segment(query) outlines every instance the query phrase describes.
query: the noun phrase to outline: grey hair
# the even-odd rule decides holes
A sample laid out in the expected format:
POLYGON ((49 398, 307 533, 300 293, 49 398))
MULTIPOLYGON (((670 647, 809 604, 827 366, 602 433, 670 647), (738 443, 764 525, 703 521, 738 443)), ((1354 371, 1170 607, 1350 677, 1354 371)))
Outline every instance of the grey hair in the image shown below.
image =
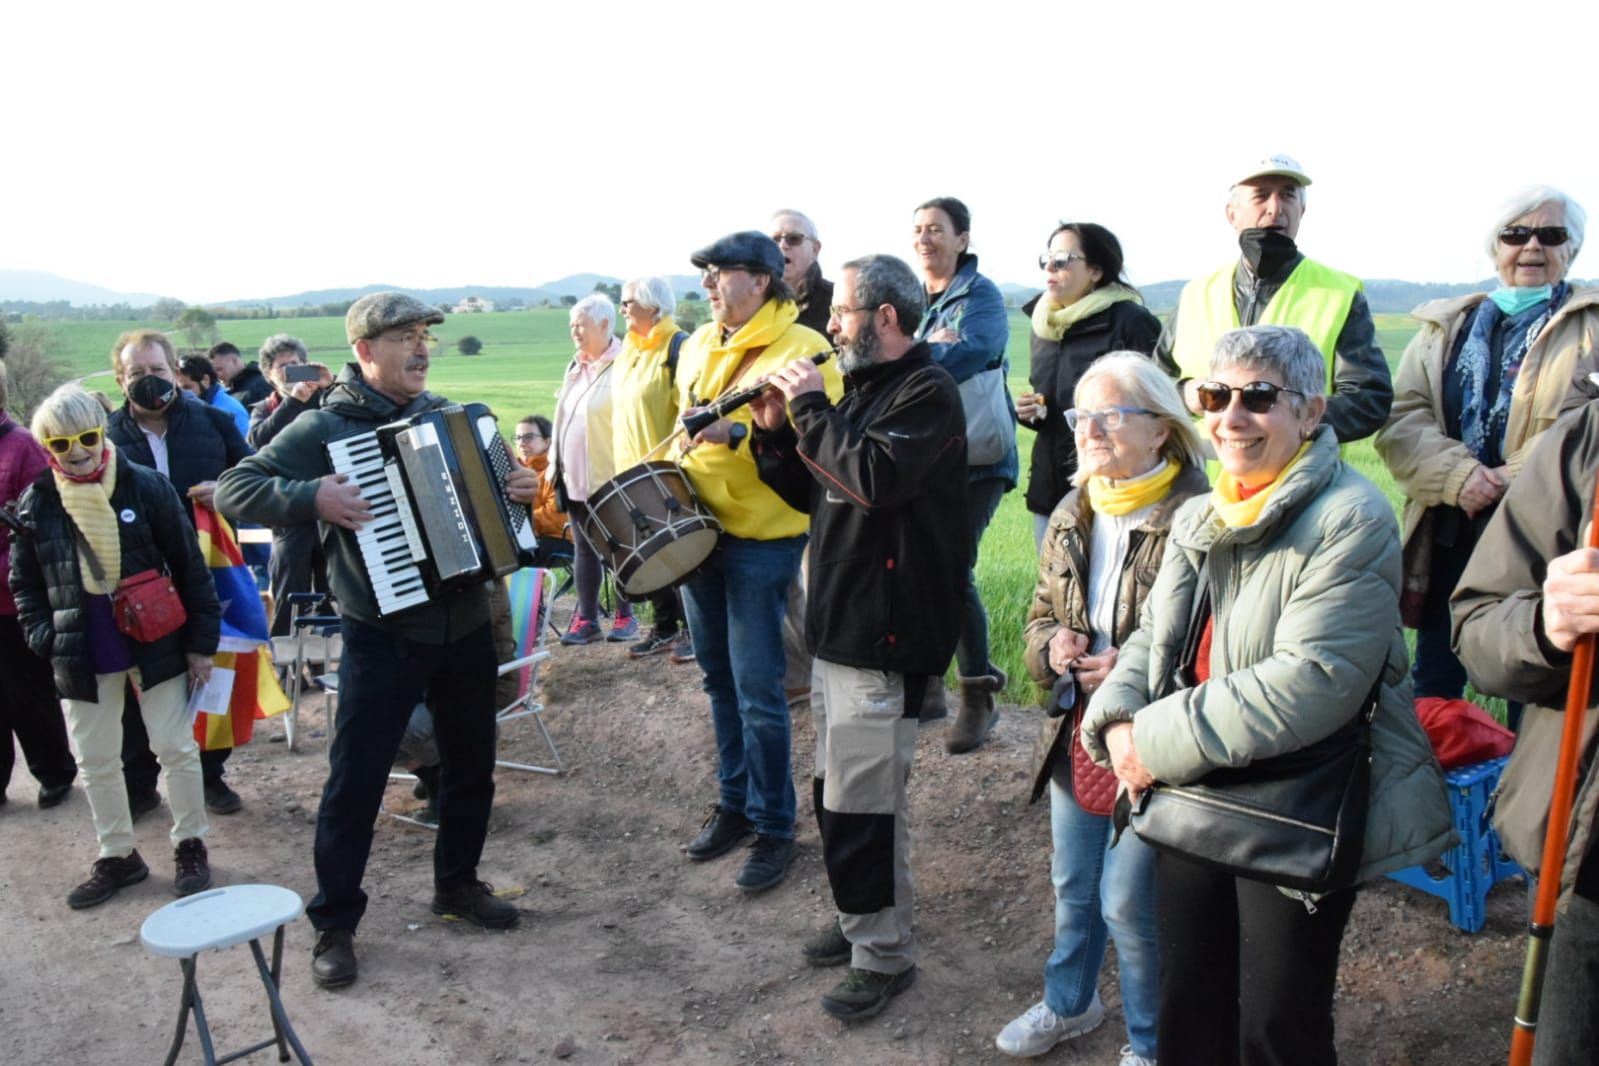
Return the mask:
MULTIPOLYGON (((1129 406, 1142 407, 1154 412, 1158 421, 1169 431, 1161 450, 1162 456, 1173 465, 1204 469, 1204 456, 1201 438, 1174 382, 1151 358, 1141 353, 1123 350, 1109 352, 1092 363, 1075 386, 1074 397, 1082 395, 1088 386, 1106 379, 1118 388, 1129 406)), ((1073 477, 1073 485, 1082 485, 1088 476, 1080 467, 1073 477)))
POLYGON ((669 283, 659 276, 644 276, 627 281, 622 287, 621 294, 624 301, 630 299, 665 316, 674 315, 676 307, 676 298, 669 283))
POLYGON ((1529 185, 1513 193, 1500 204, 1494 223, 1487 233, 1485 243, 1487 253, 1491 259, 1496 257, 1499 231, 1543 204, 1559 204, 1563 210, 1565 227, 1568 231, 1571 247, 1570 255, 1573 260, 1580 250, 1584 239, 1586 215, 1584 209, 1574 200, 1558 189, 1545 185, 1529 185))
POLYGON ((42 440, 48 437, 73 435, 106 424, 106 411, 102 403, 79 385, 69 384, 57 388, 39 404, 31 419, 31 432, 36 439, 42 440))
POLYGON ((263 370, 271 370, 278 356, 291 351, 298 353, 302 361, 309 362, 309 353, 307 347, 298 337, 285 333, 278 333, 269 337, 261 344, 258 354, 263 370))
POLYGON ((922 319, 926 304, 925 290, 920 280, 905 262, 891 255, 878 254, 861 257, 844 263, 842 269, 856 271, 855 292, 860 305, 873 308, 887 304, 895 309, 899 332, 907 336, 914 335, 922 319))
POLYGON ((1214 375, 1225 369, 1237 368, 1273 372, 1280 376, 1285 387, 1303 395, 1290 397, 1291 405, 1297 414, 1303 411, 1305 401, 1312 397, 1324 395, 1327 390, 1328 367, 1324 355, 1304 332, 1294 327, 1271 325, 1256 325, 1227 332, 1218 340, 1210 361, 1210 373, 1214 375))
POLYGON ((781 217, 792 217, 800 220, 801 228, 807 237, 812 240, 819 240, 818 232, 814 223, 805 213, 792 209, 784 208, 773 212, 769 220, 774 221, 781 217))
POLYGON ((615 307, 610 298, 602 292, 592 292, 575 303, 570 310, 569 321, 581 316, 596 324, 603 322, 609 327, 617 322, 615 307))

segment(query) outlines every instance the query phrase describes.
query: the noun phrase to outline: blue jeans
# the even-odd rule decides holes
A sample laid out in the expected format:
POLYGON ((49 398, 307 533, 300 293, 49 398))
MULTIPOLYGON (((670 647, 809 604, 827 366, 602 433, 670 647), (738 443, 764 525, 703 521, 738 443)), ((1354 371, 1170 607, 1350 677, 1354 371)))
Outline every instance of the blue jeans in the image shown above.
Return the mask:
POLYGON ((971 558, 963 605, 963 623, 956 651, 956 660, 960 676, 974 678, 990 675, 993 671, 989 656, 988 621, 978 588, 975 570, 981 540, 996 511, 1009 483, 1003 478, 988 478, 970 483, 968 517, 971 542, 971 558))
POLYGON ((1108 847, 1112 834, 1111 818, 1084 812, 1067 789, 1052 781, 1050 791, 1053 853, 1051 875, 1056 897, 1055 947, 1045 966, 1045 1003, 1057 1014, 1066 1018, 1084 1012, 1093 1000, 1109 934, 1116 942, 1123 1007, 1129 1043, 1136 1055, 1156 1060, 1156 1026, 1159 1003, 1159 956, 1155 919, 1154 852, 1129 829, 1112 850, 1108 847))
POLYGON ((745 814, 759 835, 788 839, 794 838, 796 802, 792 779, 790 720, 783 682, 785 666, 782 627, 789 585, 796 572, 805 541, 803 536, 770 540, 753 540, 724 534, 707 563, 683 587, 685 612, 693 638, 696 659, 704 675, 703 688, 709 697, 719 757, 720 807, 745 814))

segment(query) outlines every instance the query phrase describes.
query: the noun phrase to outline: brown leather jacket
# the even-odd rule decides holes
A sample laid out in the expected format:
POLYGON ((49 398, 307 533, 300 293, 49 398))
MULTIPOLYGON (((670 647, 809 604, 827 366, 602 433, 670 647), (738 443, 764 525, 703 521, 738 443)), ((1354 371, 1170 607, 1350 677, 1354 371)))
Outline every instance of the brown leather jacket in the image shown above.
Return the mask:
MULTIPOLYGON (((1085 491, 1075 489, 1063 498, 1051 516, 1041 549, 1039 575, 1024 632, 1025 641, 1024 664, 1047 696, 1058 678, 1048 663, 1048 644, 1062 627, 1086 634, 1091 633, 1086 596, 1089 569, 1092 514, 1085 491)), ((1118 588, 1112 645, 1119 648, 1138 626, 1142 607, 1160 566, 1172 518, 1181 503, 1210 489, 1204 471, 1188 467, 1179 474, 1167 496, 1132 535, 1118 588)), ((1034 747, 1033 770, 1029 802, 1036 801, 1043 792, 1062 753, 1063 738, 1071 738, 1072 714, 1047 717, 1034 747)))

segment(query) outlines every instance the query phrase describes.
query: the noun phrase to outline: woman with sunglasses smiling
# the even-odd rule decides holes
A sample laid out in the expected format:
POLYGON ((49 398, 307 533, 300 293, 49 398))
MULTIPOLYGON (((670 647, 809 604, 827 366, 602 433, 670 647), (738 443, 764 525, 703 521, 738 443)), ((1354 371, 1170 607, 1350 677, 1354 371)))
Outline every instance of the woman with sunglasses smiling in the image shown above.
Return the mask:
MULTIPOLYGON (((1405 352, 1395 379, 1395 397, 1389 421, 1373 443, 1406 497, 1402 527, 1404 574, 1402 617, 1417 633, 1413 675, 1416 697, 1461 698, 1468 676, 1450 647, 1449 599, 1482 530, 1536 438, 1559 417, 1579 357, 1599 347, 1599 288, 1575 289, 1564 279, 1584 239, 1585 212, 1556 188, 1531 185, 1505 200, 1487 233, 1486 247, 1499 280, 1492 292, 1431 301, 1411 313, 1422 325, 1405 352)), ((1520 705, 1511 705, 1511 727, 1519 722, 1520 705)))
POLYGON ((20 516, 31 532, 20 537, 14 549, 11 581, 23 633, 33 651, 50 662, 65 708, 96 830, 100 853, 88 879, 68 893, 67 904, 76 910, 98 905, 149 874, 135 847, 129 801, 121 770, 123 684, 131 679, 138 693, 138 709, 167 778, 177 870, 174 887, 180 897, 210 886, 200 755, 187 708, 189 684, 208 680, 219 638, 220 611, 213 580, 203 560, 186 507, 166 476, 122 458, 106 435, 106 414, 98 399, 70 384, 47 396, 33 416, 32 429, 48 450, 49 470, 38 477, 21 501, 20 516), (122 579, 148 571, 168 573, 188 618, 178 630, 153 641, 139 642, 121 632, 113 615, 112 596, 122 579))
POLYGON ((1366 823, 1358 870, 1350 886, 1314 897, 1213 869, 1186 855, 1162 850, 1155 859, 1155 907, 1160 953, 1159 1061, 1164 1066, 1228 1062, 1334 1064, 1332 1001, 1342 938, 1360 882, 1438 856, 1455 839, 1441 772, 1412 706, 1398 611, 1399 543, 1392 507, 1378 489, 1340 459, 1334 429, 1321 423, 1326 404, 1326 360, 1303 331, 1282 326, 1256 326, 1223 334, 1199 390, 1204 426, 1223 468, 1213 491, 1188 502, 1176 515, 1140 628, 1126 641, 1104 686, 1092 696, 1079 736, 1098 764, 1113 768, 1134 801, 1156 781, 1176 785, 1300 750, 1349 727, 1376 689, 1366 823))
POLYGON ((1072 487, 1078 462, 1074 435, 1063 414, 1081 377, 1090 364, 1109 351, 1153 352, 1160 335, 1160 322, 1143 307, 1140 295, 1124 278, 1122 249, 1113 232, 1095 223, 1060 223, 1050 235, 1046 252, 1039 257, 1039 269, 1045 274, 1045 291, 1021 307, 1032 323, 1030 377, 1031 391, 1016 400, 1019 422, 1035 432, 1025 502, 1034 519, 1035 546, 1041 547, 1051 513, 1072 487))
POLYGON ((1109 937, 1115 937, 1127 1038, 1120 1066, 1149 1066, 1155 1062, 1158 961, 1154 918, 1153 851, 1127 835, 1112 849, 1111 813, 1115 776, 1089 764, 1076 736, 1083 709, 1117 660, 1118 650, 1131 635, 1160 566, 1173 516, 1184 501, 1208 490, 1198 434, 1173 381, 1143 352, 1112 352, 1092 363, 1075 386, 1075 408, 1057 413, 1076 436, 1074 489, 1065 496, 1048 521, 1033 600, 1026 627, 1025 667, 1048 697, 1043 732, 1034 749, 1031 801, 1049 791, 1053 853, 1050 875, 1055 887, 1055 939, 1044 969, 1044 997, 1005 1027, 995 1041, 1002 1052, 1029 1058, 1096 1027, 1105 1017, 1096 989, 1109 937))

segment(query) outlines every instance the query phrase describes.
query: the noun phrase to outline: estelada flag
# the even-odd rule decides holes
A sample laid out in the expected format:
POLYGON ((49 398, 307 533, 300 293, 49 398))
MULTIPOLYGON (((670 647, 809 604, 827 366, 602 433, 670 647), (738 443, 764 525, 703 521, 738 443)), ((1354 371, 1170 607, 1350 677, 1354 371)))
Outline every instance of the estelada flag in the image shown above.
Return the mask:
POLYGON ((243 745, 252 738, 254 720, 285 712, 290 706, 272 667, 268 622, 253 575, 245 564, 232 527, 216 512, 197 503, 193 505, 201 552, 213 576, 222 612, 221 635, 215 666, 235 671, 228 715, 198 714, 193 728, 201 750, 221 750, 243 745))

